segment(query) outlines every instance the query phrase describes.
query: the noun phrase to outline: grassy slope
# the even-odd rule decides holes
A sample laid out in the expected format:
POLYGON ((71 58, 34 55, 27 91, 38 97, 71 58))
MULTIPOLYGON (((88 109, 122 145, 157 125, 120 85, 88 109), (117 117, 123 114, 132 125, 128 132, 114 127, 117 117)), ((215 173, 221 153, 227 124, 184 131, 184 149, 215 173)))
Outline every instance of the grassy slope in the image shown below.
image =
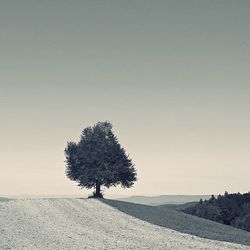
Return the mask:
POLYGON ((125 213, 137 218, 148 222, 153 224, 190 234, 209 239, 237 243, 246 245, 250 245, 250 233, 245 231, 211 221, 207 220, 178 211, 174 208, 174 209, 167 205, 165 206, 151 206, 120 201, 114 200, 103 199, 103 202, 125 213))
POLYGON ((189 207, 193 206, 199 202, 187 202, 189 203, 179 204, 167 204, 159 205, 157 206, 163 208, 168 209, 172 209, 180 211, 189 207))
POLYGON ((8 202, 0 202, 0 249, 10 249, 14 250, 27 249, 59 250, 74 249, 115 249, 151 249, 158 250, 166 249, 170 250, 174 249, 213 250, 250 250, 248 246, 208 240, 171 230, 151 224, 135 218, 119 211, 95 199, 57 199, 19 199, 8 202))

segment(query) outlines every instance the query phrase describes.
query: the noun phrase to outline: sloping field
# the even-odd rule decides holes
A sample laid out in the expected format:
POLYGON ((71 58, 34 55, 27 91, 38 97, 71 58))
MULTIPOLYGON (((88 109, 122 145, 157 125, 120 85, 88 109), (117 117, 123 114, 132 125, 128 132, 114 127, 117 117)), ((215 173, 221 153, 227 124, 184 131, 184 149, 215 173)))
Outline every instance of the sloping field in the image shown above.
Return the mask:
POLYGON ((150 206, 138 204, 114 200, 103 199, 103 202, 112 206, 116 208, 125 213, 137 218, 150 223, 182 232, 209 239, 229 242, 248 245, 250 246, 250 233, 233 227, 228 226, 208 220, 187 214, 177 210, 189 205, 191 204, 177 205, 172 205, 150 206))
POLYGON ((25 199, 23 200, 15 200, 0 203, 0 249, 67 249, 203 249, 201 250, 209 249, 213 250, 220 249, 228 250, 233 249, 250 249, 250 247, 241 245, 209 240, 181 233, 145 222, 123 213, 97 200, 73 199, 25 199))

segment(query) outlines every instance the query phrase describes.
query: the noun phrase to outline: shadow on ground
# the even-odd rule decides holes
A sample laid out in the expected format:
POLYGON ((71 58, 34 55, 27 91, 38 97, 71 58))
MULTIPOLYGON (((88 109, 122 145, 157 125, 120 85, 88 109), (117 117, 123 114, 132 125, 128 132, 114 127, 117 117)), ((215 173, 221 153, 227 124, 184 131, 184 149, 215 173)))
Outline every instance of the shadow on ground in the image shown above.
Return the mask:
POLYGON ((113 207, 127 214, 147 222, 160 226, 175 230, 184 233, 186 233, 209 239, 229 242, 247 245, 250 245, 250 233, 239 229, 228 226, 204 219, 184 213, 175 209, 170 206, 151 206, 132 203, 121 201, 106 199, 99 199, 104 203, 113 207))

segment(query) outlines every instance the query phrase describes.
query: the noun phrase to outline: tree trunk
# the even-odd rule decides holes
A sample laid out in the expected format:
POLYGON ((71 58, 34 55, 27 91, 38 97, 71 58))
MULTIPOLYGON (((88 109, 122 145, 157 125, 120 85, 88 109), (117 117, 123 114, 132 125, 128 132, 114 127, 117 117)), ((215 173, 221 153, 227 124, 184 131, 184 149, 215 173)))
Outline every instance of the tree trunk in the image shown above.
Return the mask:
POLYGON ((97 181, 96 185, 96 189, 95 196, 101 198, 102 198, 101 190, 100 187, 101 187, 99 183, 97 181))

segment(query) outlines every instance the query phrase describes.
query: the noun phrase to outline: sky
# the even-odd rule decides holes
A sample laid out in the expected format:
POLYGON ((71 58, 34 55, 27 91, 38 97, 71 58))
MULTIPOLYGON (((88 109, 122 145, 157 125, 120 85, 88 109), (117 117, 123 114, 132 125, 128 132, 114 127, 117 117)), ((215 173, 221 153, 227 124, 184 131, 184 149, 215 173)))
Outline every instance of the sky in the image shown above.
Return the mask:
POLYGON ((12 0, 0 2, 0 195, 87 195, 92 190, 82 190, 65 176, 65 162, 64 150, 68 141, 78 141, 82 130, 100 121, 111 121, 119 141, 133 160, 138 173, 138 181, 131 189, 113 188, 104 191, 109 195, 207 194, 230 192, 250 192, 249 180, 250 169, 250 1, 216 0, 201 1, 197 0, 130 0, 126 1, 116 0, 88 0, 81 1, 51 0, 34 1, 28 0, 12 0))

